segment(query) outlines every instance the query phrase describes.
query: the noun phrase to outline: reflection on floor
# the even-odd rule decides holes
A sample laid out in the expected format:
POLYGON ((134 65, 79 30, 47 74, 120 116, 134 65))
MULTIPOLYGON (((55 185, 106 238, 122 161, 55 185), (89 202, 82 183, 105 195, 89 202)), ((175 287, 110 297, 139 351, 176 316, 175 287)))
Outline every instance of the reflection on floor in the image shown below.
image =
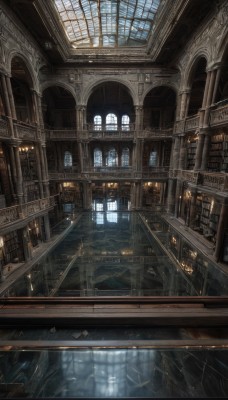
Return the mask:
POLYGON ((228 275, 201 253, 195 250, 190 244, 171 229, 160 213, 147 213, 143 215, 135 212, 103 212, 83 213, 77 224, 56 248, 46 256, 27 273, 15 282, 5 293, 8 296, 132 296, 163 295, 167 296, 210 295, 226 295, 228 291, 228 275))

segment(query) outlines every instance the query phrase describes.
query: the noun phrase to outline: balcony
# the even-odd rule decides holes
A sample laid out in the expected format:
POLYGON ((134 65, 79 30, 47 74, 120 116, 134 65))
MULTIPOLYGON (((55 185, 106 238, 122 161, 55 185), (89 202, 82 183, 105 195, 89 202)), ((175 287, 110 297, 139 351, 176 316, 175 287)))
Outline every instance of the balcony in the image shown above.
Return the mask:
POLYGON ((175 178, 200 186, 214 190, 222 192, 224 192, 228 191, 228 174, 222 173, 218 173, 202 172, 187 170, 170 170, 169 175, 170 178, 175 178))
POLYGON ((45 132, 46 140, 74 140, 78 138, 77 132, 76 129, 71 128, 67 129, 46 129, 45 132))
POLYGON ((191 132, 195 132, 196 129, 199 128, 199 120, 200 118, 198 114, 193 116, 192 116, 182 120, 176 122, 175 125, 174 129, 174 133, 182 133, 191 132))
POLYGON ((20 205, 21 206, 18 205, 1 209, 0 210, 0 223, 1 229, 4 228, 13 223, 20 222, 27 218, 32 217, 30 216, 35 216, 43 211, 47 211, 55 206, 55 197, 53 196, 49 198, 44 198, 20 205))
POLYGON ((8 125, 6 121, 2 119, 0 119, 0 137, 3 138, 9 138, 10 136, 9 130, 8 129, 8 125))
POLYGON ((133 180, 138 179, 155 180, 168 179, 169 173, 169 167, 156 167, 148 169, 141 171, 136 171, 130 167, 107 167, 99 167, 91 168, 86 171, 82 173, 64 172, 57 172, 49 173, 49 180, 65 180, 69 181, 76 180, 117 180, 128 179, 133 180))
MULTIPOLYGON (((228 104, 224 104, 226 105, 220 105, 222 106, 215 108, 217 109, 211 109, 210 116, 210 126, 213 127, 221 126, 226 125, 228 124, 228 104)), ((227 99, 226 101, 228 101, 227 99)))
POLYGON ((157 140, 164 138, 172 138, 173 132, 173 127, 169 128, 165 128, 163 129, 155 128, 147 128, 142 131, 139 131, 137 135, 138 138, 149 139, 159 139, 157 140))
POLYGON ((15 123, 14 124, 14 128, 16 132, 18 138, 22 139, 31 140, 33 140, 32 141, 37 139, 37 127, 33 125, 18 123, 19 122, 15 123))

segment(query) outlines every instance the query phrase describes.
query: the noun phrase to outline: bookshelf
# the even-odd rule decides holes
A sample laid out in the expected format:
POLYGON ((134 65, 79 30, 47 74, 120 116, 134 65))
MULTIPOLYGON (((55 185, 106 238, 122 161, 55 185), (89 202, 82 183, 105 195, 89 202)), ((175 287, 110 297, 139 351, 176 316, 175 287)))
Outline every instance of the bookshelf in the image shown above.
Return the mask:
POLYGON ((194 169, 195 161, 196 152, 197 144, 196 140, 195 140, 192 138, 187 141, 187 168, 188 170, 192 170, 194 169))

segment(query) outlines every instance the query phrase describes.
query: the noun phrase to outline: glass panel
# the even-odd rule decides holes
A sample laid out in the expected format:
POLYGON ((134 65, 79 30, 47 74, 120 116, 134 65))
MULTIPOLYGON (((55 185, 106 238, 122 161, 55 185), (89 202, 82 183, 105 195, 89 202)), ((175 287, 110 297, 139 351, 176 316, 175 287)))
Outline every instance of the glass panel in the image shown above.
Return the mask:
MULTIPOLYGON (((1 295, 14 296, 85 296, 89 295, 102 296, 108 295, 147 296, 228 296, 228 276, 226 272, 199 251, 195 250, 181 235, 168 225, 159 212, 139 214, 131 212, 115 212, 116 198, 111 201, 107 201, 108 212, 94 212, 83 213, 77 223, 60 243, 28 271, 20 276, 14 284, 9 281, 8 287, 1 290, 1 295), (91 277, 86 281, 81 279, 81 275, 91 277), (101 231, 98 225, 102 225, 101 231), (154 234, 150 234, 149 228, 154 234)), ((97 202, 97 209, 101 210, 101 202, 97 202)))
POLYGON ((102 165, 102 151, 99 149, 94 149, 94 167, 101 167, 102 165))
POLYGON ((98 131, 102 130, 102 117, 100 115, 96 115, 94 118, 94 129, 98 131))
POLYGON ((64 154, 64 167, 67 168, 72 167, 72 154, 68 151, 67 150, 64 154))
POLYGON ((126 167, 130 166, 129 165, 129 150, 128 148, 124 148, 122 152, 121 159, 121 166, 126 167))
POLYGON ((150 153, 149 162, 149 166, 152 167, 156 167, 157 163, 157 152, 155 151, 151 151, 150 153))
POLYGON ((128 115, 123 115, 121 121, 121 127, 123 131, 129 131, 130 129, 130 119, 128 115))
POLYGON ((65 29, 66 34, 73 47, 85 47, 112 46, 145 45, 149 34, 152 30, 155 15, 159 6, 161 0, 102 0, 98 1, 80 0, 54 0, 59 15, 65 29))
POLYGON ((118 155, 115 149, 113 148, 109 150, 107 154, 106 161, 106 166, 110 167, 114 167, 118 165, 118 155))
POLYGON ((110 131, 117 130, 117 116, 114 114, 111 113, 106 116, 106 130, 110 131))
POLYGON ((134 348, 98 349, 80 349, 42 350, 22 350, 0 351, 0 358, 1 380, 0 387, 3 398, 70 398, 113 398, 151 398, 227 398, 228 389, 227 370, 227 349, 206 348, 196 349, 189 347, 178 349, 173 348, 165 349, 138 349, 134 348))

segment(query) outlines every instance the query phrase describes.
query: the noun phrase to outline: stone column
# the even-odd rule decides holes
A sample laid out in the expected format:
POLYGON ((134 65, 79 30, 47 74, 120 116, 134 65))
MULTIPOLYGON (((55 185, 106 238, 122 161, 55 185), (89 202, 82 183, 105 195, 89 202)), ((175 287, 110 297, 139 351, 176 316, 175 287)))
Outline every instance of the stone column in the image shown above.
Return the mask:
POLYGON ((175 210, 174 214, 177 219, 179 216, 179 210, 181 202, 181 196, 182 182, 178 180, 177 181, 176 189, 175 202, 175 210))
POLYGON ((178 169, 184 169, 184 167, 186 155, 185 139, 184 135, 181 135, 180 140, 180 145, 179 162, 178 169))
POLYGON ((43 220, 44 218, 44 223, 45 237, 45 241, 49 241, 51 236, 50 227, 49 217, 47 213, 45 216, 44 214, 43 220))
POLYGON ((205 107, 206 107, 204 118, 204 124, 203 122, 204 127, 207 127, 209 122, 209 118, 210 108, 209 108, 211 104, 214 88, 214 86, 216 75, 216 70, 212 70, 210 74, 210 80, 208 90, 205 107))
POLYGON ((135 105, 135 130, 138 131, 142 130, 143 128, 143 106, 141 106, 137 105, 136 107, 135 105))
POLYGON ((13 149, 14 153, 15 163, 17 174, 17 196, 19 204, 20 206, 23 202, 23 180, 21 166, 20 158, 19 149, 18 145, 13 145, 13 149))
POLYGON ((209 154, 210 146, 210 141, 211 135, 210 137, 210 132, 205 132, 204 144, 202 156, 201 168, 200 169, 204 171, 207 170, 207 163, 209 154))
POLYGON ((180 144, 180 138, 181 137, 177 136, 176 135, 175 140, 173 152, 173 170, 178 169, 179 160, 180 144))
POLYGON ((6 81, 6 76, 3 74, 1 74, 1 80, 3 92, 4 101, 6 108, 6 116, 8 121, 10 133, 11 137, 13 138, 15 137, 14 126, 13 124, 11 107, 9 97, 6 81))
POLYGON ((82 131, 85 129, 86 125, 86 107, 83 105, 80 105, 76 106, 76 117, 77 131, 83 132, 82 131))
POLYGON ((199 133, 198 137, 198 141, 197 145, 196 154, 195 165, 194 170, 199 170, 201 168, 202 156, 204 144, 204 135, 203 133, 199 133))
POLYGON ((169 179, 168 186, 167 206, 167 212, 172 213, 174 213, 175 205, 175 195, 176 183, 176 179, 169 179))
POLYGON ((188 105, 189 101, 190 91, 191 90, 187 89, 183 91, 182 90, 181 96, 180 113, 180 120, 184 119, 186 117, 188 105))
POLYGON ((83 209, 88 210, 92 209, 91 208, 92 202, 92 197, 91 182, 83 182, 83 209))
POLYGON ((228 218, 228 205, 226 199, 222 201, 224 202, 223 203, 221 209, 218 225, 218 227, 216 237, 216 243, 214 253, 214 257, 217 263, 220 260, 221 256, 221 252, 223 244, 224 238, 224 233, 227 226, 228 218))
POLYGON ((143 150, 144 140, 138 139, 136 139, 135 152, 135 167, 137 172, 141 172, 142 170, 142 162, 143 150))
POLYGON ((14 101, 14 97, 13 95, 11 81, 9 76, 6 76, 6 83, 8 94, 10 106, 12 114, 12 117, 13 119, 17 119, 16 110, 14 101))
POLYGON ((217 92, 220 79, 221 73, 221 68, 219 65, 216 71, 216 75, 214 87, 212 97, 211 103, 212 105, 215 101, 217 92))
POLYGON ((196 211, 196 207, 197 191, 195 190, 191 190, 190 210, 189 217, 188 226, 190 226, 190 228, 194 228, 195 226, 196 211))
POLYGON ((38 150, 36 143, 35 145, 35 153, 37 165, 37 170, 39 186, 40 198, 44 198, 43 183, 41 168, 41 164, 40 155, 39 148, 38 150))
POLYGON ((22 229, 22 240, 24 256, 25 262, 27 262, 31 259, 32 255, 31 249, 31 245, 28 232, 27 227, 26 227, 22 229))

